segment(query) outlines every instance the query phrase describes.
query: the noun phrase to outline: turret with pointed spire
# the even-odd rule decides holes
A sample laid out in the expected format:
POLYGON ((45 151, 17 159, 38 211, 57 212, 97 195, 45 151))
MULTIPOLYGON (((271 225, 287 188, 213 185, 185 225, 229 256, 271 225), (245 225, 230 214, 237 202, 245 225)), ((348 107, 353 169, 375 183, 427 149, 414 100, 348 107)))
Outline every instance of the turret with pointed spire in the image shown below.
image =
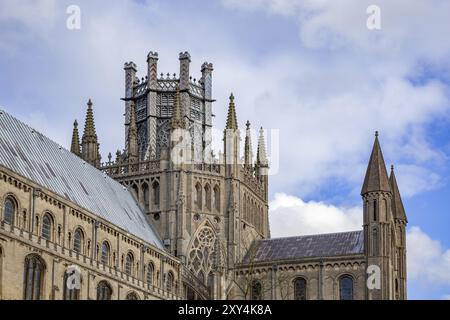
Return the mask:
POLYGON ((87 162, 97 167, 100 165, 99 145, 97 135, 96 133, 92 106, 93 106, 91 99, 90 98, 87 104, 87 109, 84 132, 82 139, 82 158, 87 162))
POLYGON ((375 140, 366 173, 361 193, 364 204, 364 212, 363 219, 365 252, 368 266, 373 265, 380 268, 381 276, 381 284, 379 289, 375 288, 367 288, 367 296, 371 299, 387 299, 391 298, 392 278, 389 274, 392 273, 390 251, 390 244, 386 241, 391 234, 391 223, 392 219, 391 210, 392 193, 383 156, 378 138, 378 131, 375 134, 375 140))
POLYGON ((136 103, 132 102, 130 104, 130 121, 128 133, 128 159, 132 162, 138 161, 139 155, 138 145, 137 132, 136 117, 135 104, 136 103))
POLYGON ((406 222, 407 222, 407 219, 405 211, 398 186, 395 175, 394 171, 394 167, 395 166, 391 165, 391 171, 389 179, 391 191, 392 191, 392 210, 393 216, 395 220, 400 220, 406 222))
POLYGON ((75 154, 80 157, 81 157, 81 152, 80 141, 79 137, 78 124, 77 120, 74 121, 74 126, 73 130, 71 148, 71 152, 75 154))
MULTIPOLYGON (((261 127, 259 131, 258 145, 257 149, 257 153, 256 166, 259 168, 268 168, 268 162, 266 153, 266 149, 264 135, 264 131, 262 127, 261 127)), ((262 172, 261 171, 260 175, 264 173, 262 172)))
POLYGON ((252 168, 253 158, 252 146, 251 137, 250 122, 248 121, 247 120, 246 127, 246 133, 244 149, 244 161, 246 168, 252 168))
POLYGON ((375 133, 375 140, 368 167, 366 173, 363 185, 361 192, 361 195, 376 191, 381 191, 390 192, 390 186, 386 168, 382 152, 380 146, 378 138, 378 130, 375 133))
POLYGON ((234 95, 231 93, 229 100, 228 115, 227 117, 226 128, 224 131, 224 153, 226 169, 226 175, 229 176, 238 177, 239 173, 240 166, 240 132, 238 128, 235 106, 234 101, 234 95))
MULTIPOLYGON (((266 151, 264 132, 262 126, 259 131, 258 143, 257 150, 256 163, 255 167, 257 176, 262 182, 264 186, 265 194, 265 199, 268 200, 268 176, 269 166, 266 151)), ((268 229, 268 221, 263 222, 266 224, 268 229)))
POLYGON ((391 165, 391 173, 389 179, 392 192, 392 202, 391 207, 394 220, 396 237, 395 241, 396 243, 396 251, 393 258, 397 259, 397 263, 394 264, 396 268, 394 271, 395 273, 394 287, 395 293, 395 298, 403 300, 407 298, 406 278, 407 280, 406 271, 406 232, 407 218, 396 179, 393 165, 391 165))
POLYGON ((229 104, 228 112, 226 125, 226 129, 231 129, 235 130, 238 129, 236 113, 234 101, 234 96, 232 92, 229 98, 230 101, 229 104))

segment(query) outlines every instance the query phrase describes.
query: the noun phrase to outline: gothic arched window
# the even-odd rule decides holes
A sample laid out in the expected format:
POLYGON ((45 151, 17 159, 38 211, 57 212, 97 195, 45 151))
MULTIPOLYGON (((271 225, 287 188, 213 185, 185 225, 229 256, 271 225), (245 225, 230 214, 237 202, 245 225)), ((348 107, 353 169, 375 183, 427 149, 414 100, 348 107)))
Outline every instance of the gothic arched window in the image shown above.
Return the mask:
POLYGON ((73 247, 74 251, 81 254, 84 246, 84 240, 83 233, 81 229, 77 229, 74 234, 73 242, 74 240, 73 247))
POLYGON ((214 188, 214 195, 213 200, 214 198, 213 204, 213 208, 214 208, 218 211, 220 211, 220 191, 219 186, 216 185, 214 188))
POLYGON ((23 284, 24 288, 24 300, 41 300, 42 287, 45 269, 45 266, 41 258, 35 255, 25 257, 24 274, 24 280, 23 284))
POLYGON ((134 258, 131 252, 130 252, 126 255, 125 268, 125 273, 129 275, 132 275, 133 271, 134 258))
POLYGON ((208 210, 211 210, 211 190, 209 184, 206 184, 204 189, 205 191, 205 205, 208 210))
POLYGON ((294 299, 297 300, 306 300, 306 280, 303 278, 296 278, 294 281, 294 299))
POLYGON ((80 298, 80 288, 72 287, 74 288, 69 287, 68 281, 70 276, 76 271, 74 270, 73 269, 72 273, 66 272, 64 273, 63 294, 63 300, 79 300, 80 298))
POLYGON ((5 199, 4 206, 4 217, 3 219, 5 223, 12 225, 14 224, 14 220, 16 209, 15 201, 9 197, 5 199))
POLYGON ((160 203, 160 187, 158 182, 156 181, 154 181, 152 185, 152 191, 153 201, 153 205, 157 208, 159 207, 160 203))
POLYGON ((131 292, 127 294, 126 299, 127 300, 139 300, 139 298, 135 292, 131 292))
POLYGON ((51 240, 52 230, 52 219, 49 214, 45 214, 43 218, 42 219, 41 236, 45 239, 50 241, 51 240))
POLYGON ((251 285, 251 300, 262 300, 262 286, 260 282, 256 280, 254 280, 251 285))
POLYGON ((110 253, 110 247, 108 243, 109 242, 104 241, 102 244, 101 258, 101 262, 105 265, 109 265, 110 253))
POLYGON ((353 300, 353 280, 350 276, 344 275, 346 276, 342 276, 339 280, 339 288, 340 300, 353 300))
POLYGON ((197 183, 195 187, 195 195, 194 193, 195 199, 194 197, 195 203, 197 208, 200 209, 202 208, 202 188, 200 184, 201 183, 197 183))
POLYGON ((146 211, 147 209, 148 211, 149 203, 149 189, 147 183, 144 183, 142 186, 143 198, 146 211))
POLYGON ((169 271, 167 275, 166 284, 166 288, 168 292, 172 292, 173 291, 174 283, 174 278, 173 273, 169 271))
POLYGON ((97 287, 97 300, 111 300, 112 293, 112 289, 110 285, 105 281, 100 281, 97 287))
POLYGON ((147 285, 149 286, 153 285, 154 270, 154 266, 152 262, 151 261, 148 265, 147 270, 147 285))
POLYGON ((199 278, 201 271, 203 276, 203 281, 205 284, 205 276, 209 274, 213 266, 214 246, 216 235, 212 227, 206 224, 202 227, 200 227, 194 238, 190 246, 188 261, 188 265, 190 270, 194 272, 199 278))

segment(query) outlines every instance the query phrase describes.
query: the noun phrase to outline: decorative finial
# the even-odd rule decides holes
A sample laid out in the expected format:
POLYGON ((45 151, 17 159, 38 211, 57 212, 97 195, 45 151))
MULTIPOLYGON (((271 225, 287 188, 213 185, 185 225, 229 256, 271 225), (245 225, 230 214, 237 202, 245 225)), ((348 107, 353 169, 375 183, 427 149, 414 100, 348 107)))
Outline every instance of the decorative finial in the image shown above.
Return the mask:
POLYGON ((92 107, 93 104, 90 97, 87 104, 89 106, 87 107, 92 107))
POLYGON ((248 119, 246 123, 246 128, 249 129, 250 129, 250 123, 248 119))
POLYGON ((74 127, 77 128, 78 127, 78 123, 76 119, 74 122, 74 127))
POLYGON ((394 166, 395 165, 391 164, 391 171, 394 171, 394 166))
POLYGON ((379 136, 379 132, 377 131, 375 131, 375 137, 378 137, 379 136))
POLYGON ((234 96, 232 92, 230 95, 230 98, 228 98, 232 101, 234 101, 234 96))

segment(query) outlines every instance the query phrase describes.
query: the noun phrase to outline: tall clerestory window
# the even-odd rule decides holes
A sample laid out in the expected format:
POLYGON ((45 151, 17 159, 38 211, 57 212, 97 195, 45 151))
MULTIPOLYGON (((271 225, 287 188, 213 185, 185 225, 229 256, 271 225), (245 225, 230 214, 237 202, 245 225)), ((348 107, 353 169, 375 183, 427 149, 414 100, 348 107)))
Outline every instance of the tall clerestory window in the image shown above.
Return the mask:
POLYGON ((197 208, 197 209, 201 209, 202 207, 202 188, 200 184, 198 182, 195 187, 194 201, 197 208))
POLYGON ((256 280, 254 280, 251 284, 251 300, 262 300, 262 286, 260 282, 256 280))
POLYGON ((50 241, 51 240, 52 230, 52 219, 49 214, 45 214, 42 220, 41 235, 43 238, 50 241))
POLYGON ((211 189, 209 185, 210 184, 206 184, 204 189, 205 195, 205 207, 209 210, 211 210, 211 189))
POLYGON ((214 198, 213 204, 213 208, 218 211, 220 211, 220 190, 218 186, 216 185, 214 188, 214 193, 213 200, 214 198))
POLYGON ((153 263, 150 262, 148 265, 147 270, 147 284, 149 287, 153 285, 154 277, 154 267, 153 263))
POLYGON ((340 300, 353 300, 353 279, 349 276, 342 276, 339 281, 339 286, 340 300))
POLYGON ((134 259, 132 254, 130 253, 129 252, 126 256, 125 269, 125 273, 128 275, 132 276, 133 270, 134 259))
POLYGON ((153 205, 156 207, 154 208, 159 208, 160 202, 160 187, 158 182, 156 181, 154 181, 152 185, 152 187, 153 205))
POLYGON ((30 255, 25 258, 24 273, 24 280, 23 284, 24 290, 24 300, 40 300, 42 293, 42 287, 45 269, 45 266, 41 258, 35 255, 30 255))
POLYGON ((9 197, 5 199, 4 206, 4 219, 3 217, 4 222, 10 225, 13 225, 14 223, 14 218, 16 210, 16 206, 14 201, 9 197))
POLYGON ((83 235, 82 231, 79 229, 77 229, 74 234, 74 243, 73 247, 75 252, 80 253, 78 254, 82 253, 82 249, 84 244, 83 235))
POLYGON ((306 280, 303 278, 296 278, 294 281, 294 299, 297 300, 306 300, 306 280))
POLYGON ((167 275, 166 282, 166 288, 167 292, 173 292, 174 288, 174 277, 173 273, 169 271, 167 275))
POLYGON ((110 253, 110 249, 109 245, 105 240, 102 244, 101 258, 101 262, 105 265, 109 265, 110 253))

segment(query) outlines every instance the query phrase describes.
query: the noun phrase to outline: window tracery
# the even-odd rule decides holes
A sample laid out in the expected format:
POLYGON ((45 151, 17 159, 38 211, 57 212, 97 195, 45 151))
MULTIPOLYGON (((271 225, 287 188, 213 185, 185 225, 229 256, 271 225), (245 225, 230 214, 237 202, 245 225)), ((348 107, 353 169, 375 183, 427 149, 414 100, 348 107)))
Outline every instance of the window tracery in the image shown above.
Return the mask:
POLYGON ((192 242, 191 247, 189 251, 188 261, 188 265, 191 271, 198 277, 203 274, 203 279, 205 282, 205 276, 210 274, 212 269, 214 250, 214 245, 216 238, 215 233, 211 226, 206 224, 200 228, 192 242))

